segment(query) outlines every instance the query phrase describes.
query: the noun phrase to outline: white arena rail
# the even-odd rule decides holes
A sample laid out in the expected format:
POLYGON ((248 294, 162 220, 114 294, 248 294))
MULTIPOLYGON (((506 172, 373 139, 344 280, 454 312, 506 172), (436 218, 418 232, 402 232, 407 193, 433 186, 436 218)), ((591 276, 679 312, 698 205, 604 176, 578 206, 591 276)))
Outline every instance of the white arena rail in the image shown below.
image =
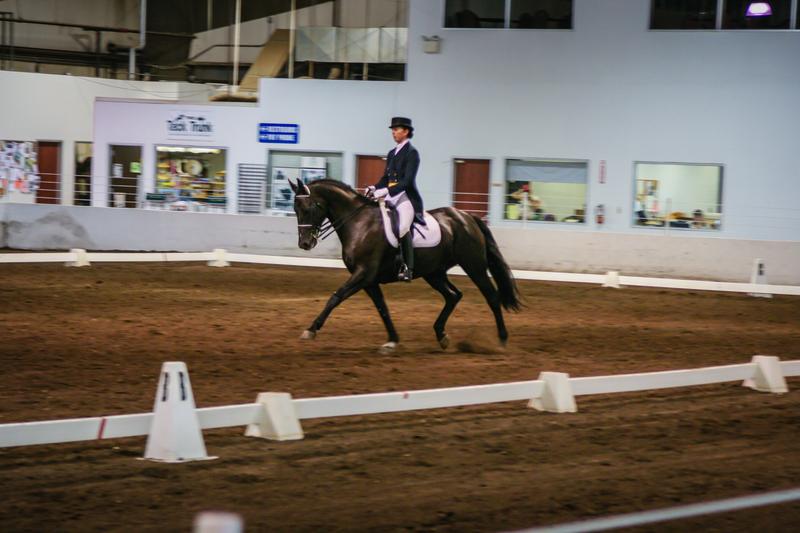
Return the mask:
MULTIPOLYGON (((485 385, 399 392, 298 399, 290 399, 293 408, 291 416, 297 420, 344 416, 361 415, 464 406, 524 400, 547 400, 548 379, 485 385)), ((783 388, 773 389, 773 392, 786 392, 784 377, 800 376, 800 360, 780 362, 775 357, 755 356, 752 363, 684 370, 592 377, 568 378, 569 394, 575 396, 629 392, 720 383, 743 380, 759 379, 759 374, 773 372, 783 384, 783 388)), ((155 413, 135 414, 21 423, 0 424, 0 447, 61 443, 149 435, 155 413)), ((200 430, 259 424, 264 414, 265 403, 258 402, 245 404, 195 409, 200 430)))
MULTIPOLYGON (((69 252, 49 253, 0 253, 0 264, 62 262, 70 266, 87 266, 94 262, 177 262, 206 261, 211 266, 227 266, 229 262, 286 266, 332 268, 344 268, 343 262, 339 259, 313 258, 232 253, 219 249, 209 252, 89 252, 79 249, 74 249, 69 252)), ((599 284, 617 288, 621 286, 632 286, 692 290, 731 292, 755 294, 800 296, 800 286, 694 280, 625 276, 612 272, 597 274, 512 270, 514 277, 520 280, 599 284)), ((455 267, 449 271, 454 275, 466 275, 461 268, 455 267)))

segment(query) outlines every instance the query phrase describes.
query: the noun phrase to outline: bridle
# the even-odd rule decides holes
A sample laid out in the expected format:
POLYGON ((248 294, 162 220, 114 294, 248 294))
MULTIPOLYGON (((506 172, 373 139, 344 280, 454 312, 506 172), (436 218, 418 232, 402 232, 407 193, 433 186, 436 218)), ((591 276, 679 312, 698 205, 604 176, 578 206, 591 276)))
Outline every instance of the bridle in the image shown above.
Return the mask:
MULTIPOLYGON (((321 241, 325 239, 344 225, 347 221, 351 219, 362 209, 369 204, 363 204, 337 221, 332 221, 326 217, 321 224, 302 224, 298 223, 298 228, 307 227, 312 228, 312 238, 321 241)), ((294 198, 309 198, 310 194, 297 194, 294 198)), ((322 206, 317 202, 314 202, 314 208, 322 210, 322 206)))

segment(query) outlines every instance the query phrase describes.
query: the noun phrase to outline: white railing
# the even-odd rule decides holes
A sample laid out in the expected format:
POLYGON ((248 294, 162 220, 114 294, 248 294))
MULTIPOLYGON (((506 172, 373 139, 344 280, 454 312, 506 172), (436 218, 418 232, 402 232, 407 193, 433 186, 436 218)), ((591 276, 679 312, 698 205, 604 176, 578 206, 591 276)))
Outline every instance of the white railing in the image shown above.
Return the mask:
MULTIPOLYGON (((69 266, 88 266, 93 262, 179 262, 206 261, 211 266, 226 266, 230 262, 305 267, 346 268, 341 259, 312 258, 231 253, 221 249, 210 252, 89 252, 79 249, 74 249, 68 252, 41 253, 37 252, 15 253, 0 253, 0 264, 62 262, 69 266)), ((513 276, 519 280, 545 281, 598 284, 610 287, 630 286, 743 293, 800 296, 800 286, 763 284, 629 276, 620 275, 616 272, 597 274, 517 270, 512 270, 513 276)), ((455 275, 467 275, 460 267, 454 267, 448 272, 455 275)))
MULTIPOLYGON (((292 399, 293 415, 297 420, 345 416, 364 415, 537 399, 554 392, 544 374, 537 380, 508 383, 424 390, 315 398, 292 399)), ((763 380, 765 375, 772 380, 782 381, 785 377, 800 376, 800 360, 779 362, 773 357, 756 356, 751 363, 693 369, 606 376, 570 378, 565 374, 569 397, 704 385, 743 380, 763 380), (764 367, 765 362, 772 366, 764 367)), ((0 447, 61 443, 148 435, 154 415, 150 413, 33 422, 0 424, 0 447)), ((234 427, 260 423, 264 407, 261 402, 196 409, 200 429, 234 427)), ((783 388, 772 392, 786 392, 784 383, 783 388)))

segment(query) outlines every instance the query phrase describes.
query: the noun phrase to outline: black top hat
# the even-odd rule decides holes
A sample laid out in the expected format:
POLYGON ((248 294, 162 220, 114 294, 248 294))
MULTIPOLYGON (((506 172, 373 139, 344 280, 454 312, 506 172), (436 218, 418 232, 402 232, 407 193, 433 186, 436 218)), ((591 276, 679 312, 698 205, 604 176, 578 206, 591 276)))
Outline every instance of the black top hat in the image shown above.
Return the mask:
POLYGON ((404 117, 392 117, 391 122, 390 128, 399 127, 407 128, 408 130, 412 131, 414 130, 411 119, 404 117))

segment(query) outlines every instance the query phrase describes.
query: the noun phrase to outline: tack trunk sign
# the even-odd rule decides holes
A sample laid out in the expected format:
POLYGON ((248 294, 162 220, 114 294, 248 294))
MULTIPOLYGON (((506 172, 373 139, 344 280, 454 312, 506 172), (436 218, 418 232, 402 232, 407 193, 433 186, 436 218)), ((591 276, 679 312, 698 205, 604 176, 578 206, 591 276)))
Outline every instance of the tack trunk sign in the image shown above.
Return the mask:
POLYGON ((171 112, 166 121, 167 136, 171 138, 209 138, 214 136, 215 132, 215 126, 211 116, 207 111, 180 110, 171 112))

